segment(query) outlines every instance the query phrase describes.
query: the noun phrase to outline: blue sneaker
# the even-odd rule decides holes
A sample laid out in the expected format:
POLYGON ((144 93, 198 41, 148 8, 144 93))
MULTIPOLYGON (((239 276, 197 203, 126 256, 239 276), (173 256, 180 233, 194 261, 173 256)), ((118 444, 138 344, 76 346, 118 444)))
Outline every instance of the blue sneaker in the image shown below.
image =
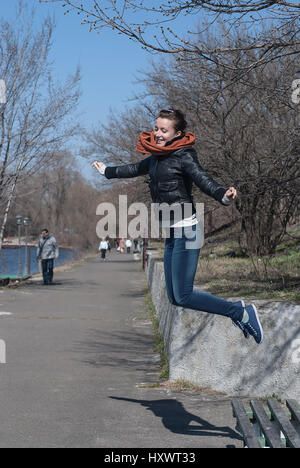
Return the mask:
MULTIPOLYGON (((250 335, 249 331, 248 330, 241 321, 236 321, 232 320, 233 325, 241 329, 246 339, 249 339, 250 335)), ((234 302, 234 304, 239 306, 245 308, 245 304, 243 300, 236 302, 234 302)))
POLYGON ((247 329, 249 333, 255 340, 257 344, 261 344, 263 340, 263 330, 261 324, 259 320, 258 313, 256 308, 255 305, 251 304, 250 306, 246 306, 246 310, 248 314, 249 318, 248 322, 242 322, 243 326, 247 329))

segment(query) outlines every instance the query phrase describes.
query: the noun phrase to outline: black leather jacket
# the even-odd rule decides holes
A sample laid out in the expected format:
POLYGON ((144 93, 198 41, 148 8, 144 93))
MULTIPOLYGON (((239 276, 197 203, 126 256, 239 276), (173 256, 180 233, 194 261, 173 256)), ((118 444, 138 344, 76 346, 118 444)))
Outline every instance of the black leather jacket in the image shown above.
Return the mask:
POLYGON ((177 150, 165 156, 158 156, 152 155, 145 159, 137 163, 113 167, 107 167, 105 171, 106 178, 131 178, 148 174, 150 177, 147 182, 149 183, 152 199, 154 203, 166 203, 170 205, 176 203, 184 204, 187 203, 193 203, 192 190, 193 182, 205 193, 221 203, 226 190, 218 183, 200 166, 196 151, 192 146, 184 149, 177 150))

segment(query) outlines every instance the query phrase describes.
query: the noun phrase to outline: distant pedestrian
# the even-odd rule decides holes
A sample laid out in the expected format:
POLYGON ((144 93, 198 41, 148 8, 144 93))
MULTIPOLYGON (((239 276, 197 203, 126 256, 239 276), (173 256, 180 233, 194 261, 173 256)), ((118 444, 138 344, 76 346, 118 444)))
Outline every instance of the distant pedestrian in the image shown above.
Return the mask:
POLYGON ((131 253, 132 241, 129 239, 126 240, 126 245, 127 253, 129 254, 131 253))
POLYGON ((120 249, 120 253, 123 253, 125 249, 126 243, 125 245, 125 240, 121 238, 120 241, 120 245, 119 243, 120 249))
POLYGON ((101 253, 101 258, 104 262, 106 259, 106 255, 108 248, 108 242, 104 239, 102 239, 99 246, 99 250, 101 253))
POLYGON ((41 260, 42 266, 43 279, 44 285, 48 285, 53 282, 54 260, 58 258, 59 254, 59 249, 56 240, 54 236, 50 235, 48 229, 44 229, 42 232, 42 236, 38 244, 37 251, 37 261, 41 260))

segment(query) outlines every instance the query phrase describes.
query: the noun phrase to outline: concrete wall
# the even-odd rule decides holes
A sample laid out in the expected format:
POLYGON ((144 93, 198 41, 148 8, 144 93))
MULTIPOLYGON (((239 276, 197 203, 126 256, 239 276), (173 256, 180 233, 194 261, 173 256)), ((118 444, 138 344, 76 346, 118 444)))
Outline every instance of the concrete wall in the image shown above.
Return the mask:
MULTIPOLYGON (((166 292, 163 267, 163 263, 156 252, 149 252, 146 271, 153 302, 155 306, 170 363, 170 380, 184 379, 199 385, 232 395, 264 397, 274 393, 283 399, 289 398, 300 399, 300 305, 284 302, 276 302, 265 300, 246 300, 246 305, 253 302, 258 309, 264 331, 264 341, 261 345, 257 345, 252 337, 246 341, 241 331, 233 326, 231 320, 227 318, 173 306, 169 303, 166 292)), ((241 299, 236 297, 227 299, 233 301, 241 299)))

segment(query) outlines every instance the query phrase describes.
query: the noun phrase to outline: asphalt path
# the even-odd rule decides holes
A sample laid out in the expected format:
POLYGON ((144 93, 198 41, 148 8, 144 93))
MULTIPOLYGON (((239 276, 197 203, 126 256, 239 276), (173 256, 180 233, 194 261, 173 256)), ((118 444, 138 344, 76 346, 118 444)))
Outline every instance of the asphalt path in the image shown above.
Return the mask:
POLYGON ((151 386, 158 381, 159 367, 159 357, 153 349, 153 331, 145 305, 145 293, 146 283, 140 262, 135 261, 132 255, 118 253, 113 251, 106 262, 93 258, 68 271, 55 273, 54 285, 44 286, 39 279, 29 282, 19 287, 0 290, 0 343, 6 346, 5 363, 0 363, 0 448, 204 448, 242 447, 241 438, 235 428, 229 397, 206 392, 198 394, 175 392, 165 388, 151 386))

